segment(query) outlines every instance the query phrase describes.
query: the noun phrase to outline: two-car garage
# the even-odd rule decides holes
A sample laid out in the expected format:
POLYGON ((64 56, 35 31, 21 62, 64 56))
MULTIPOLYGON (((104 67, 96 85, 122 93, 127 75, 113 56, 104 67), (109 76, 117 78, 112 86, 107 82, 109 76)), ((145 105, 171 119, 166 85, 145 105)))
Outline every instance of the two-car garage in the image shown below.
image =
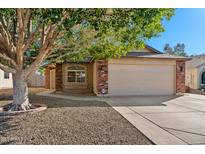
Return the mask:
POLYGON ((148 59, 126 58, 121 58, 119 59, 113 59, 109 60, 108 65, 108 89, 109 95, 171 95, 175 93, 176 89, 175 81, 176 75, 175 76, 176 65, 176 61, 174 60, 167 60, 159 59, 161 60, 153 59, 148 59))

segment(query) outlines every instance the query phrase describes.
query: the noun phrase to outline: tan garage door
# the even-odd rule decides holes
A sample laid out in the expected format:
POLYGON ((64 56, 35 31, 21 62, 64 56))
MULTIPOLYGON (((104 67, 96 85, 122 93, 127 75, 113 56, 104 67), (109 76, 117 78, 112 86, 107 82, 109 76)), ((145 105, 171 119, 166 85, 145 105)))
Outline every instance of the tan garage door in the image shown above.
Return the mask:
POLYGON ((175 67, 171 65, 134 65, 114 64, 109 64, 108 67, 108 75, 109 73, 108 80, 108 90, 110 95, 170 95, 175 93, 175 67))

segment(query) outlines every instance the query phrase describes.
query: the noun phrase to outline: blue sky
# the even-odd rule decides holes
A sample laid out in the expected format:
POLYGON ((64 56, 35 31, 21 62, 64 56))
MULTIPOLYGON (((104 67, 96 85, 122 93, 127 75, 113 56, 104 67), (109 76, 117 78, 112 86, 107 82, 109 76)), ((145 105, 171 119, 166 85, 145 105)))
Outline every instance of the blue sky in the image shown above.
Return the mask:
POLYGON ((199 9, 177 9, 175 10, 175 14, 171 19, 170 21, 165 21, 163 22, 165 26, 166 31, 162 33, 161 32, 160 37, 157 37, 153 38, 147 42, 147 44, 163 52, 163 48, 166 43, 168 43, 172 46, 176 45, 176 43, 184 43, 185 45, 185 49, 189 56, 190 55, 196 55, 200 54, 205 53, 205 9, 201 9, 197 8, 199 9))

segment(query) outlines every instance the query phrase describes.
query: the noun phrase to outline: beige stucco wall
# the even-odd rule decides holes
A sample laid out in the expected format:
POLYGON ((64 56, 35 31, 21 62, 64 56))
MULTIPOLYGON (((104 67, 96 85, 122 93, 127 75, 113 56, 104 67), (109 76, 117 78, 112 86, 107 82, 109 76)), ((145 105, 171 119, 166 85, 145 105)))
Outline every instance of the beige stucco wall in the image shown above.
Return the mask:
POLYGON ((192 57, 192 59, 186 62, 186 68, 195 68, 199 66, 200 65, 204 64, 205 62, 205 56, 198 56, 196 57, 192 57))
POLYGON ((187 86, 193 89, 199 89, 201 85, 201 74, 204 70, 205 72, 205 56, 196 56, 198 57, 193 57, 192 60, 186 62, 186 86, 187 86))
POLYGON ((137 51, 142 52, 148 52, 151 53, 149 52, 154 53, 151 49, 145 47, 145 48, 137 51))
POLYGON ((63 90, 69 89, 67 90, 78 89, 86 89, 90 91, 94 90, 93 89, 93 64, 91 63, 66 63, 68 64, 63 64, 62 68, 63 70, 63 90), (67 68, 70 66, 74 66, 72 65, 77 65, 84 66, 86 69, 86 82, 84 83, 80 83, 76 84, 70 83, 67 82, 67 68))
POLYGON ((10 72, 9 77, 9 79, 4 79, 4 71, 0 70, 0 88, 12 88, 13 86, 12 78, 12 74, 10 72))
POLYGON ((174 60, 162 59, 152 59, 130 58, 122 58, 120 59, 111 59, 109 60, 108 71, 108 89, 109 95, 168 95, 173 94, 175 93, 176 85, 176 61, 174 60))
POLYGON ((135 64, 136 65, 169 65, 176 66, 176 60, 166 59, 159 59, 143 58, 118 58, 114 59, 109 59, 108 63, 111 64, 120 64, 131 65, 135 64))
POLYGON ((185 82, 186 86, 187 86, 193 89, 198 89, 198 84, 197 69, 195 68, 190 69, 192 68, 188 69, 186 69, 186 77, 185 82))
POLYGON ((148 49, 145 45, 145 48, 136 50, 135 49, 131 51, 142 52, 147 52, 152 53, 156 53, 156 52, 152 50, 149 48, 148 49))

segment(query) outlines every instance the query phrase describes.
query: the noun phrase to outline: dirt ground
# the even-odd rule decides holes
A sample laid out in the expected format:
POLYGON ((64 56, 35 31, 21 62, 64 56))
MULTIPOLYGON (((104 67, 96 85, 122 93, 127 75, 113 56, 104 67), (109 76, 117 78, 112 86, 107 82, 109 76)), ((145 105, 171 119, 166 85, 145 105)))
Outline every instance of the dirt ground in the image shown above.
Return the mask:
MULTIPOLYGON (((0 144, 153 144, 142 133, 133 126, 110 106, 106 103, 93 101, 77 101, 55 98, 39 96, 35 95, 35 93, 45 90, 43 89, 37 89, 33 88, 29 90, 29 95, 31 103, 43 103, 48 105, 48 109, 44 111, 36 113, 30 114, 25 114, 14 118, 8 119, 0 119, 0 144)), ((11 88, 6 90, 0 90, 0 106, 9 102, 12 98, 12 92, 11 88)))

